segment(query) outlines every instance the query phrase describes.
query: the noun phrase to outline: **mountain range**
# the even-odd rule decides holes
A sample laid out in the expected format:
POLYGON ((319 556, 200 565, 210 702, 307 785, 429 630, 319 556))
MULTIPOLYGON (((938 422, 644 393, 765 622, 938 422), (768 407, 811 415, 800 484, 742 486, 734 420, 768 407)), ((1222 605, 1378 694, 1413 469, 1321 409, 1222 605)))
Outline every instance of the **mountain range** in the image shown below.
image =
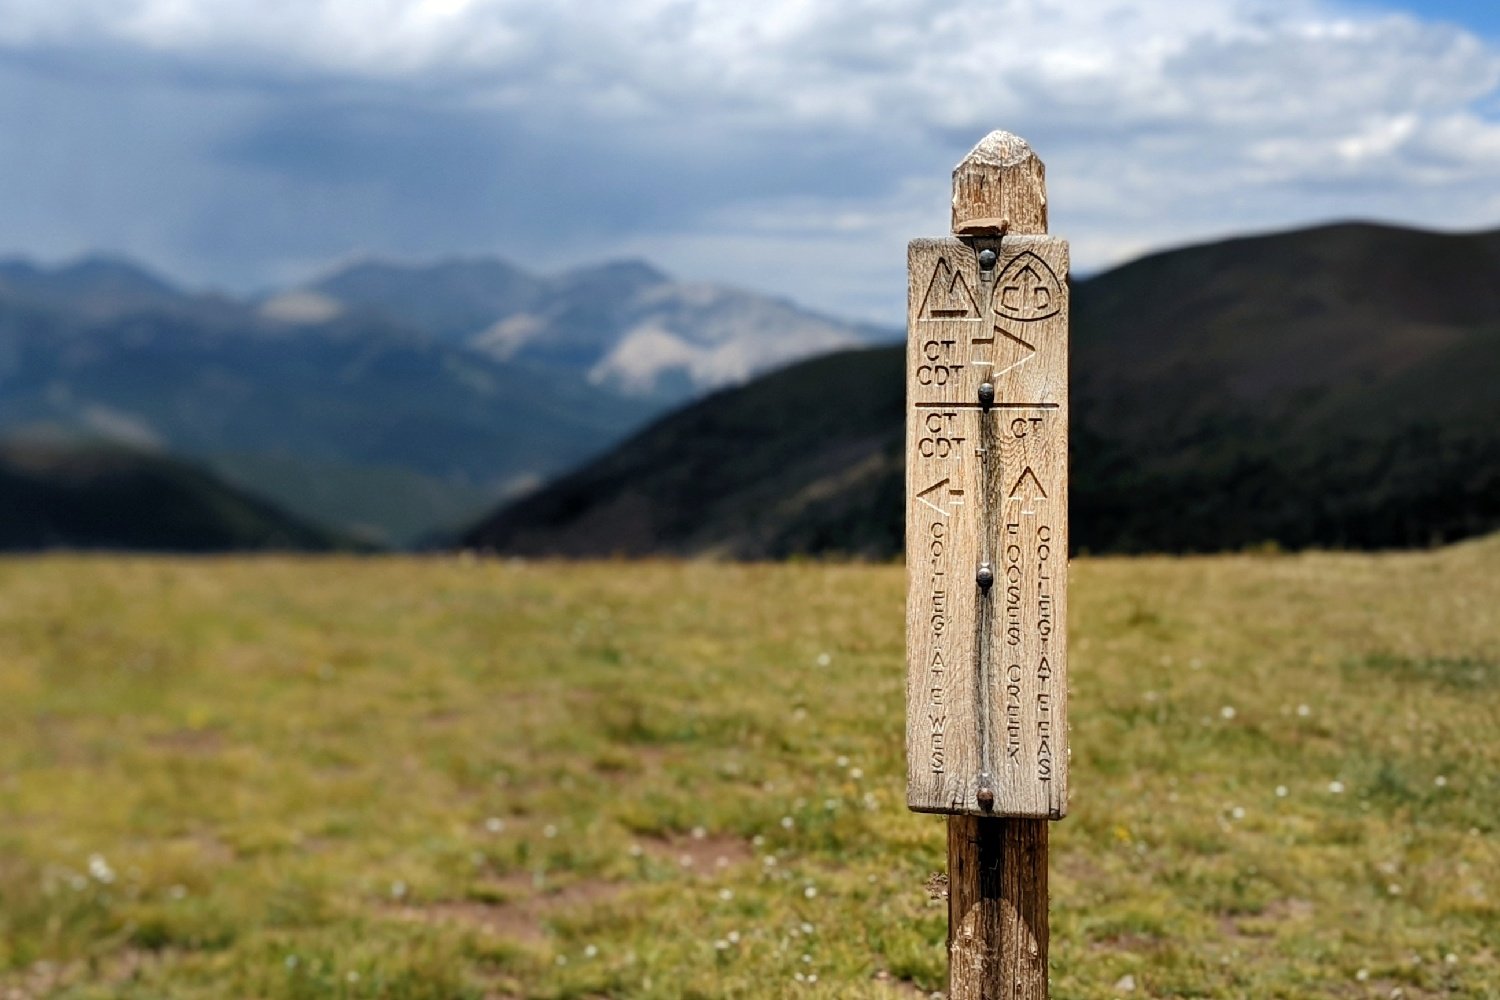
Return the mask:
MULTIPOLYGON (((1076 548, 1101 552, 1198 551, 1255 546, 1380 547, 1426 545, 1500 528, 1500 232, 1443 234, 1367 224, 1342 224, 1160 252, 1072 285, 1071 533, 1076 548)), ((903 507, 904 347, 838 353, 803 362, 687 405, 538 492, 506 505, 463 536, 463 545, 515 553, 568 555, 715 554, 749 559, 832 552, 884 558, 901 552, 903 507)))
POLYGON ((531 487, 617 441, 648 418, 708 388, 739 380, 793 358, 882 336, 879 330, 830 320, 785 302, 721 286, 679 283, 640 262, 612 262, 543 278, 495 259, 452 260, 423 266, 370 262, 351 265, 305 285, 245 301, 221 294, 188 294, 127 260, 91 258, 50 269, 24 261, 0 262, 0 438, 48 442, 105 442, 184 457, 301 518, 376 544, 410 544, 470 521, 506 494, 531 487))

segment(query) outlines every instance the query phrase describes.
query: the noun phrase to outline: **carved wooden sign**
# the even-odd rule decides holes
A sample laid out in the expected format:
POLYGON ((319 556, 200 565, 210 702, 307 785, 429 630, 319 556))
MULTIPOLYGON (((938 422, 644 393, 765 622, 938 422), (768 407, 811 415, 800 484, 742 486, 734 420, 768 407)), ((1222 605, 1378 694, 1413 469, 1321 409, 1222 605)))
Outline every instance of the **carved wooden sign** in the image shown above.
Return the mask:
POLYGON ((908 251, 907 474, 908 660, 907 707, 908 803, 914 811, 1061 819, 1067 806, 1067 613, 1068 245, 1045 235, 978 235, 912 241, 908 251))

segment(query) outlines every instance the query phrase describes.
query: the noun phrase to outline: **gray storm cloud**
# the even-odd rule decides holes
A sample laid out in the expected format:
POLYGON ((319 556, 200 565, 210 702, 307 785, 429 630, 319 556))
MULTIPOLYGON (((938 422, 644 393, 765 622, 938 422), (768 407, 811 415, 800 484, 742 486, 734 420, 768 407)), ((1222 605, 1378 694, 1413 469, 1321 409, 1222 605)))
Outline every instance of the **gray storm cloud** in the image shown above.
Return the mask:
POLYGON ((1048 163, 1056 231, 1070 237, 1082 268, 1097 268, 1164 243, 1349 215, 1463 228, 1500 219, 1500 127, 1495 114, 1500 52, 1456 28, 1307 2, 1173 4, 1026 0, 940 10, 929 2, 635 2, 542 4, 454 0, 317 2, 0 0, 0 190, 6 195, 9 249, 52 257, 98 246, 136 254, 190 280, 242 288, 299 278, 330 259, 355 252, 407 257, 489 250, 543 266, 642 253, 683 274, 777 290, 829 310, 890 321, 900 314, 902 245, 907 237, 944 231, 947 170, 980 134, 999 126, 1027 136, 1048 163))

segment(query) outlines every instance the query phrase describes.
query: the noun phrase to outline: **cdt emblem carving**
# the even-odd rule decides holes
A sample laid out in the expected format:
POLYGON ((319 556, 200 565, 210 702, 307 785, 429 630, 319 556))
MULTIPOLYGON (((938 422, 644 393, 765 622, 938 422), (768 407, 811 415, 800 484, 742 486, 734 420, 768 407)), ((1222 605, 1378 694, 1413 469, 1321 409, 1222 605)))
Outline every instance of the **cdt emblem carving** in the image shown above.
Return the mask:
POLYGON ((1062 309, 1064 294, 1057 277, 1045 261, 1029 250, 1013 258, 996 280, 993 304, 995 314, 1018 322, 1034 322, 1054 316, 1062 309))

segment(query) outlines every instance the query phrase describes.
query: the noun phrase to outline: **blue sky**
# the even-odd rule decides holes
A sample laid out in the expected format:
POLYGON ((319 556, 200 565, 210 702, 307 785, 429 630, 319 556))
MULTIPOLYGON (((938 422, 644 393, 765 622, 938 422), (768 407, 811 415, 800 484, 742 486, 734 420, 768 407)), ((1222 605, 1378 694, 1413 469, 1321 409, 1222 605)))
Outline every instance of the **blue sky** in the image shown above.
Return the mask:
POLYGON ((1403 4, 1382 4, 1378 6, 1386 10, 1404 10, 1417 16, 1435 21, 1443 21, 1462 26, 1476 33, 1492 38, 1500 38, 1500 5, 1491 0, 1424 0, 1403 4))
POLYGON ((1029 139, 1048 165, 1053 231, 1072 240, 1076 264, 1090 271, 1181 242, 1351 217, 1464 229, 1500 226, 1500 16, 1492 6, 1437 0, 1403 5, 1346 0, 996 0, 941 5, 922 0, 557 0, 0 0, 0 251, 56 260, 96 249, 131 255, 191 285, 246 290, 299 282, 346 259, 371 256, 406 259, 493 253, 545 270, 641 255, 686 278, 736 283, 784 295, 835 313, 898 324, 902 312, 905 239, 945 232, 950 167, 989 129, 1005 127, 1029 139))

